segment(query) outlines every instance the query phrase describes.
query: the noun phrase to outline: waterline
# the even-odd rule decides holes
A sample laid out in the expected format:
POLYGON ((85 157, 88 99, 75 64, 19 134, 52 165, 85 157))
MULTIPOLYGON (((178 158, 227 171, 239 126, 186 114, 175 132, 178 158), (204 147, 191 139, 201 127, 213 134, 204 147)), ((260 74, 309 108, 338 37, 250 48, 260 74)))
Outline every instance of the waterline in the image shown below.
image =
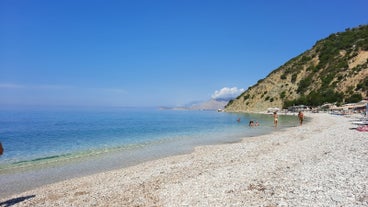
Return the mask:
MULTIPOLYGON (((112 112, 76 112, 64 114, 55 112, 49 113, 26 114, 30 119, 25 119, 23 113, 20 117, 12 116, 13 121, 9 121, 0 114, 0 121, 5 126, 0 131, 1 138, 9 134, 8 139, 4 139, 6 153, 0 160, 0 185, 5 187, 0 190, 0 196, 8 195, 12 193, 17 193, 50 183, 110 170, 122 168, 148 161, 174 155, 190 153, 196 146, 237 142, 246 137, 269 133, 275 130, 272 123, 272 117, 268 115, 261 115, 233 113, 199 112, 186 111, 182 112, 168 111, 128 111, 112 112), (261 123, 260 127, 249 128, 248 123, 250 119, 257 120, 261 123), (23 147, 16 148, 22 141, 30 144, 23 147), (20 151, 22 150, 35 149, 35 156, 32 151, 20 151), (12 128, 17 130, 5 132, 12 128), (240 124, 236 121, 240 117, 240 124), (59 145, 65 141, 66 145, 59 145), (38 146, 43 150, 37 150, 38 146)), ((280 116, 280 129, 283 125, 288 126, 292 124, 280 116)))

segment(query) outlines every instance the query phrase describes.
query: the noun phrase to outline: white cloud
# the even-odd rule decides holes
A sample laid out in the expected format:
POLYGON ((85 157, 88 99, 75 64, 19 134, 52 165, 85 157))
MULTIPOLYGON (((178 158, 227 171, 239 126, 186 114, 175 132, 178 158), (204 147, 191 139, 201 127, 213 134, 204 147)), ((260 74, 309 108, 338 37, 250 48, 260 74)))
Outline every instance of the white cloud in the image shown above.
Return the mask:
POLYGON ((226 100, 230 100, 237 97, 238 96, 243 92, 246 91, 243 88, 239 89, 237 87, 227 88, 229 87, 225 87, 221 89, 218 91, 217 89, 211 97, 213 98, 211 99, 219 99, 226 100))
POLYGON ((51 90, 58 90, 71 89, 75 88, 73 86, 63 85, 54 85, 48 84, 50 85, 30 85, 29 88, 32 89, 36 89, 51 90))
POLYGON ((103 92, 110 93, 121 94, 125 94, 129 93, 124 89, 118 88, 96 88, 96 90, 99 90, 103 92))
POLYGON ((64 105, 67 106, 71 105, 82 106, 84 105, 89 106, 105 106, 124 105, 128 95, 129 95, 128 91, 122 88, 116 87, 98 87, 55 84, 34 84, 12 83, 0 82, 0 105, 55 105, 60 106, 64 105))
POLYGON ((10 83, 0 83, 0 89, 6 89, 11 90, 9 89, 15 90, 13 89, 33 90, 33 91, 46 90, 53 91, 58 90, 77 91, 81 92, 92 91, 98 91, 102 93, 112 93, 121 94, 125 94, 128 92, 124 89, 118 88, 105 88, 97 87, 99 88, 89 87, 77 87, 70 85, 65 85, 45 84, 36 84, 26 85, 10 83))
POLYGON ((0 89, 16 89, 25 88, 25 86, 23 85, 8 83, 0 83, 0 89))
POLYGON ((50 90, 54 90, 65 89, 72 88, 71 86, 59 85, 26 85, 10 83, 0 83, 0 89, 39 89, 50 90))

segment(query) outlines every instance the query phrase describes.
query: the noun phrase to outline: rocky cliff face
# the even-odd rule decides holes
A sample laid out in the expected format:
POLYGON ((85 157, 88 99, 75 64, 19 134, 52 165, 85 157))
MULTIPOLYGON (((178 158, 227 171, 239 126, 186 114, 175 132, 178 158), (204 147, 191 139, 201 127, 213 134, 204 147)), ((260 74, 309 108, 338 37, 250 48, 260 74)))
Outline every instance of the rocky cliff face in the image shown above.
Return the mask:
POLYGON ((309 50, 285 63, 284 65, 273 71, 264 79, 259 81, 235 99, 230 101, 225 108, 226 111, 250 111, 255 112, 264 111, 271 107, 284 108, 291 105, 300 104, 315 106, 328 102, 334 102, 343 103, 364 98, 368 96, 368 25, 352 29, 348 29, 344 32, 336 33, 331 35, 327 38, 319 41, 309 50))

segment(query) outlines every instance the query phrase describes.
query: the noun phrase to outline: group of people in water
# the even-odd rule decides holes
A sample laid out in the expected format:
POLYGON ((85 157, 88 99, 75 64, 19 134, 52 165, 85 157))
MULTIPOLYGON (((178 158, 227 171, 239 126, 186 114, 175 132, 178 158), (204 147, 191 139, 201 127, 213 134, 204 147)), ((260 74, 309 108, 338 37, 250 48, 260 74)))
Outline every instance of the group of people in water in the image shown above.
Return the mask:
MULTIPOLYGON (((257 121, 250 120, 249 125, 249 127, 252 127, 259 126, 259 122, 257 121)), ((239 117, 237 120, 238 124, 241 120, 239 117)))
MULTIPOLYGON (((304 119, 304 115, 302 111, 299 111, 298 116, 300 126, 302 126, 304 119)), ((278 125, 278 116, 277 111, 273 113, 274 123, 274 127, 277 127, 278 125)), ((249 125, 249 127, 252 127, 259 126, 259 122, 257 121, 250 120, 249 125)), ((237 122, 240 122, 240 118, 239 119, 238 117, 237 122)))
POLYGON ((249 123, 249 127, 252 127, 259 126, 259 122, 257 121, 253 121, 252 119, 249 123))

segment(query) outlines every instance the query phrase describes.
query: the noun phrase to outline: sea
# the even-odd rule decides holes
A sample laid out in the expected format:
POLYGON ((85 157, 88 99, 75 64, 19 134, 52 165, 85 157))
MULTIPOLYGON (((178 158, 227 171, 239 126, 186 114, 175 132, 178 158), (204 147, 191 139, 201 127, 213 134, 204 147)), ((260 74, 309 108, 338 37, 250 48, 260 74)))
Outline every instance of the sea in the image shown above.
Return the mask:
POLYGON ((67 108, 49 109, 8 109, 0 110, 0 140, 4 149, 4 153, 0 158, 0 197, 17 193, 46 184, 62 180, 129 166, 150 160, 175 155, 189 153, 197 146, 238 142, 243 138, 272 133, 273 131, 297 125, 297 118, 289 116, 279 116, 279 126, 276 130, 273 126, 273 116, 266 114, 231 113, 209 111, 162 110, 154 108, 121 108, 73 109, 67 108), (260 124, 256 127, 248 127, 251 120, 260 124))

